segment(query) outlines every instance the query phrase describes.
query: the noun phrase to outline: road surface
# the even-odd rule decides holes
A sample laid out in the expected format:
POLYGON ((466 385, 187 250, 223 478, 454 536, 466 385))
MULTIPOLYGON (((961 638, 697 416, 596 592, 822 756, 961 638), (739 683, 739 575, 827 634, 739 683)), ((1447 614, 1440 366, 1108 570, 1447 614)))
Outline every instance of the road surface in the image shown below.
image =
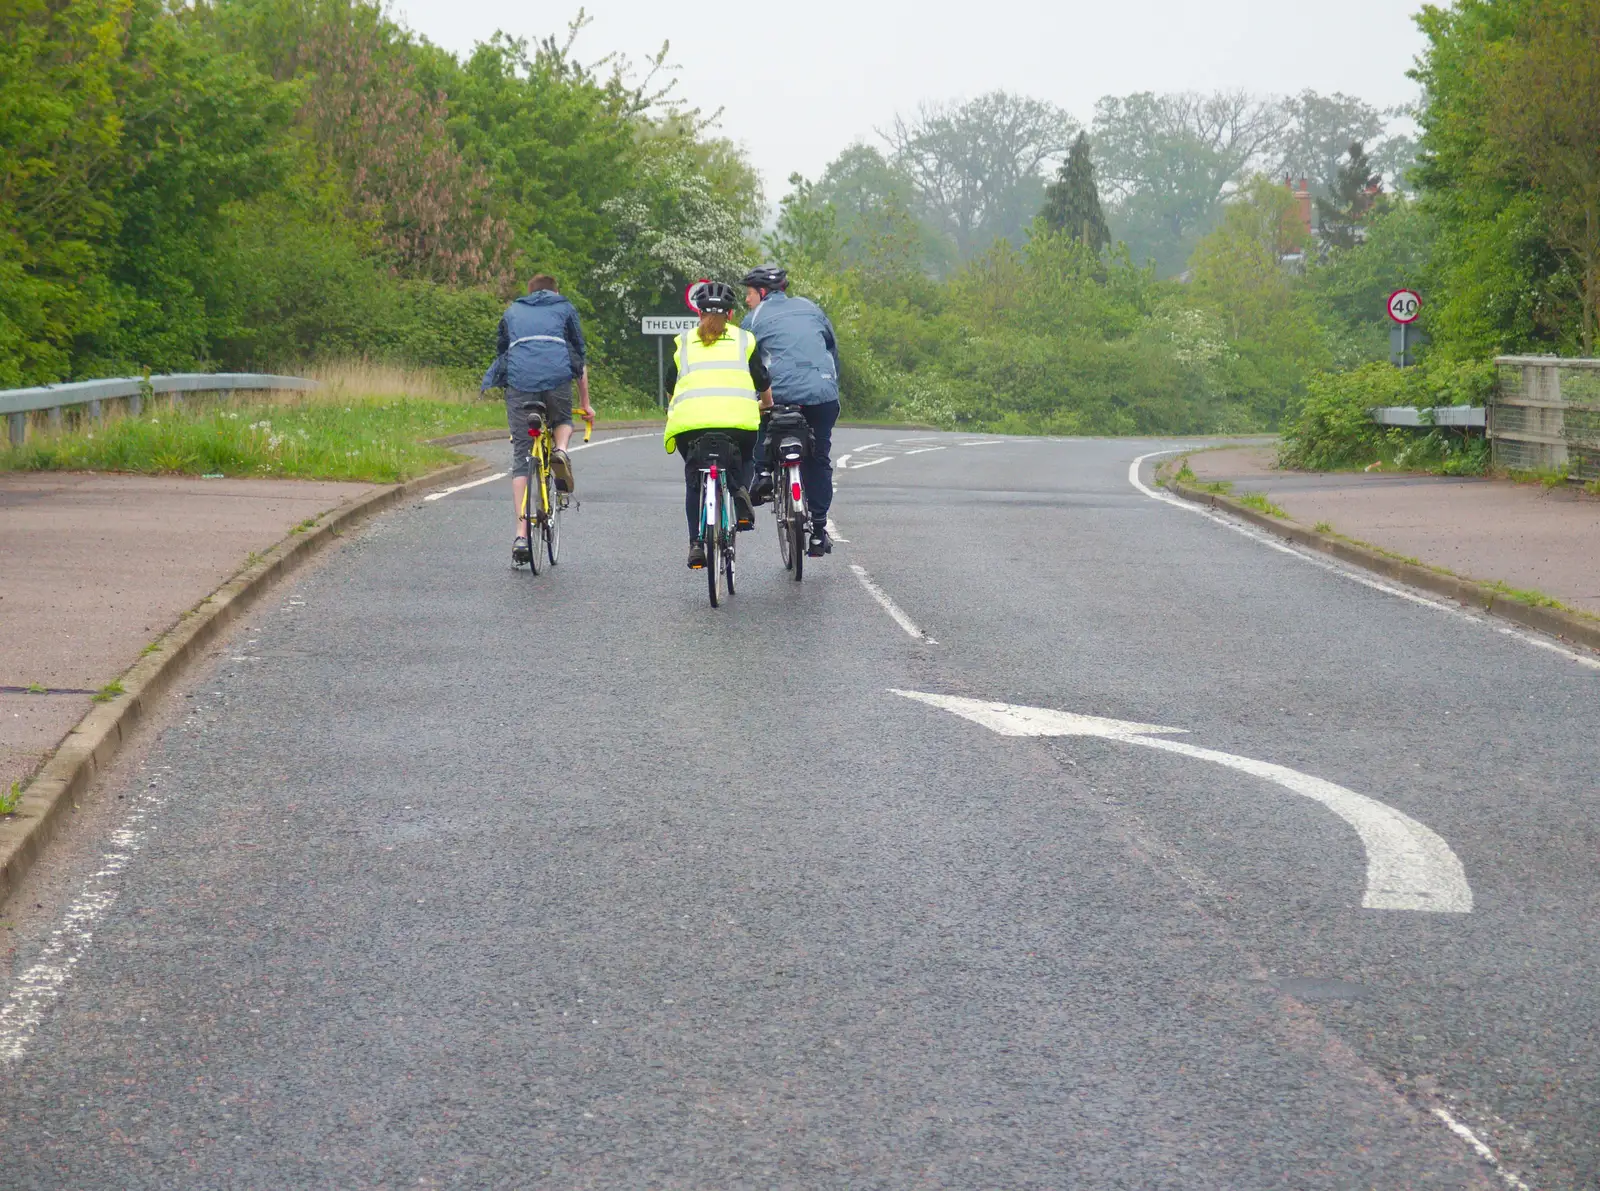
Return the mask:
POLYGON ((575 459, 583 504, 567 521, 561 565, 535 580, 508 567, 511 520, 503 481, 393 511, 271 596, 175 700, 169 722, 104 787, 4 919, 10 979, 0 1013, 0 1184, 8 1188, 1486 1188, 1576 1189, 1600 1186, 1600 865, 1596 865, 1600 665, 1548 642, 1291 552, 1144 490, 1136 458, 1177 444, 1003 439, 841 431, 836 551, 794 585, 780 569, 770 516, 742 540, 738 594, 716 612, 684 562, 680 469, 652 436, 599 443, 575 459))

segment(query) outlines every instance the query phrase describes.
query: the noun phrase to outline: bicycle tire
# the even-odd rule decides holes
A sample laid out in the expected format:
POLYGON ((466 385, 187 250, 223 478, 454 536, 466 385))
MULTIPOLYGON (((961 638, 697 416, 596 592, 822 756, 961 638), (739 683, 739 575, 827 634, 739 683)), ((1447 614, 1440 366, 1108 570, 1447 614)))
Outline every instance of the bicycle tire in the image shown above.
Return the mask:
POLYGON ((775 485, 773 496, 773 504, 780 554, 785 570, 793 570, 792 542, 788 530, 790 514, 789 510, 790 506, 787 488, 780 489, 775 485))
POLYGON ((561 503, 553 472, 546 472, 546 496, 548 503, 544 533, 545 544, 548 558, 552 566, 558 563, 561 503))
POLYGON ((730 596, 735 595, 736 569, 736 533, 730 529, 726 534, 726 538, 722 553, 724 567, 726 592, 730 596))
POLYGON ((795 582, 802 582, 806 555, 806 524, 800 512, 801 507, 794 502, 789 479, 785 477, 785 494, 789 504, 789 514, 787 528, 790 540, 789 551, 793 559, 792 576, 795 582))
POLYGON ((541 565, 542 525, 540 521, 537 507, 539 502, 539 461, 536 447, 530 462, 526 499, 524 526, 528 530, 529 550, 529 566, 531 575, 536 577, 539 573, 541 565))
POLYGON ((714 482, 707 476, 702 479, 701 498, 702 519, 701 530, 701 540, 705 546, 706 558, 705 567, 710 605, 715 609, 720 603, 719 579, 720 559, 719 533, 716 524, 707 524, 704 518, 705 498, 706 498, 705 485, 714 482))

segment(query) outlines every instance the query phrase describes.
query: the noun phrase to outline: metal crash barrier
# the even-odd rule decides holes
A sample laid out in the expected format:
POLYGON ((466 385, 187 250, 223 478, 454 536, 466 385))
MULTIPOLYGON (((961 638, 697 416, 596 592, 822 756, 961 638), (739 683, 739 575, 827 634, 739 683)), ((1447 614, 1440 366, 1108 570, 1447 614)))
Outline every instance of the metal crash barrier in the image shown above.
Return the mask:
POLYGON ((26 441, 29 414, 44 412, 53 428, 61 425, 63 409, 87 405, 89 417, 98 419, 103 413, 103 401, 124 400, 130 413, 140 414, 144 396, 201 392, 308 390, 318 387, 317 381, 306 378, 266 374, 217 373, 213 374, 171 374, 91 380, 0 391, 0 414, 7 417, 9 441, 14 448, 26 441))

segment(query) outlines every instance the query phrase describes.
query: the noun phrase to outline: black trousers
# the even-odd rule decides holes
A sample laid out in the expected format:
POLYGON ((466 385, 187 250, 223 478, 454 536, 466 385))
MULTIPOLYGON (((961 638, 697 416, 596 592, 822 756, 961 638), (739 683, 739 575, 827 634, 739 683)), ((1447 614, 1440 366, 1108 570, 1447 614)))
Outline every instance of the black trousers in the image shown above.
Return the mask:
POLYGON ((700 516, 700 464, 695 462, 694 444, 707 434, 724 437, 731 441, 739 451, 740 457, 737 468, 732 473, 735 485, 742 488, 753 457, 758 432, 754 430, 732 429, 706 429, 684 432, 676 436, 675 448, 685 459, 685 509, 690 541, 697 540, 700 516))

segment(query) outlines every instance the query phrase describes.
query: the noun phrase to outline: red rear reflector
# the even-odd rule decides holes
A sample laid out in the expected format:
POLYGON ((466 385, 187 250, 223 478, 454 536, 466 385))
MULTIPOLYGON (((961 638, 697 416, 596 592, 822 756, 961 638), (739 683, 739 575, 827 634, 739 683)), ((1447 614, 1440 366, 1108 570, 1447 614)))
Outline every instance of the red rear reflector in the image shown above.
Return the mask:
POLYGON ((718 466, 714 463, 710 465, 709 474, 712 479, 716 479, 719 474, 718 466))
POLYGON ((536 428, 530 428, 528 433, 529 433, 530 438, 537 439, 541 436, 541 431, 536 428))
POLYGON ((801 484, 797 481, 791 484, 792 499, 797 502, 801 500, 802 496, 801 484))

